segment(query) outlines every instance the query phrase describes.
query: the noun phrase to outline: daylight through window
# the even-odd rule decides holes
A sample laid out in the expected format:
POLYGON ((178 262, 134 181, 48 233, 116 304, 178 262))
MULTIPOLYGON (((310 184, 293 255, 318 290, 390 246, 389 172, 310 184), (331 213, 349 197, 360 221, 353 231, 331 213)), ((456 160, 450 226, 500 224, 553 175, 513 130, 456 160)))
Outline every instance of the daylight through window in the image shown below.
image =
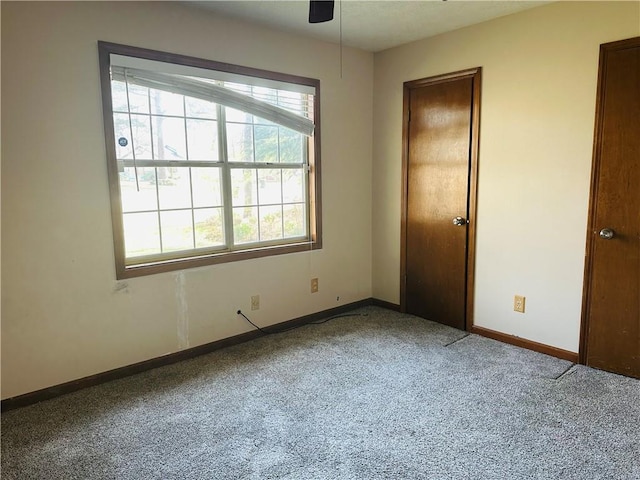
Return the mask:
POLYGON ((120 278, 207 264, 319 248, 319 219, 317 215, 319 184, 317 151, 318 81, 165 54, 159 62, 157 52, 101 43, 100 47, 103 82, 103 88, 108 156, 112 196, 116 266, 120 278))

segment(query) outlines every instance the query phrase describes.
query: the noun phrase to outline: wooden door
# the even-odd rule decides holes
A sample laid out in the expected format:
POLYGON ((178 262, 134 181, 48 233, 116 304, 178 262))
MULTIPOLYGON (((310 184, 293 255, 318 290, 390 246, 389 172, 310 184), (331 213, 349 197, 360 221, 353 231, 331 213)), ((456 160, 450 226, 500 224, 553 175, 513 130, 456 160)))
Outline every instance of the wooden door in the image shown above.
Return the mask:
POLYGON ((600 63, 589 225, 585 274, 585 298, 583 314, 581 359, 587 365, 621 374, 640 378, 640 37, 634 39, 601 45, 600 63))
POLYGON ((402 261, 401 306, 403 311, 461 329, 466 329, 472 289, 469 284, 472 280, 473 232, 473 219, 475 207, 475 184, 480 68, 469 71, 405 83, 404 168, 402 261))

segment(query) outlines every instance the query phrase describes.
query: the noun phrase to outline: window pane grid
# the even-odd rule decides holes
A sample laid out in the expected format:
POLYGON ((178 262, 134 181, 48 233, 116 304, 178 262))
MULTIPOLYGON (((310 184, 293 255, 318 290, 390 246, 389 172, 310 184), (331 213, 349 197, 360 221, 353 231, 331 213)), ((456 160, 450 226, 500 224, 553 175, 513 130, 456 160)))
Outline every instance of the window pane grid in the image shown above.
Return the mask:
MULTIPOLYGON (((166 168, 171 167, 175 168, 186 167, 198 167, 202 168, 213 167, 219 167, 223 166, 223 162, 203 161, 170 161, 148 160, 137 160, 135 164, 139 167, 159 167, 166 168)), ((125 159, 118 159, 117 163, 119 167, 133 167, 134 165, 133 160, 125 159)), ((300 165, 294 165, 291 167, 300 168, 300 165)))
MULTIPOLYGON (((160 247, 160 251, 164 253, 163 240, 162 228, 161 215, 161 211, 159 207, 156 213, 157 213, 157 220, 159 228, 160 247)), ((160 194, 158 180, 157 182, 158 176, 158 169, 156 166, 155 171, 156 184, 156 188, 157 200, 159 206, 160 204, 160 194)))
MULTIPOLYGON (((193 178, 191 168, 188 169, 189 179, 190 212, 189 210, 190 216, 191 226, 192 248, 195 248, 196 244, 195 221, 194 213, 193 182, 193 178)), ((184 96, 182 96, 183 110, 185 113, 185 118, 183 119, 183 123, 185 139, 185 146, 186 158, 190 160, 189 147, 189 137, 187 129, 186 110, 186 101, 184 96)))
MULTIPOLYGON (((159 231, 159 236, 160 252, 164 251, 163 247, 162 238, 162 229, 160 215, 160 211, 159 209, 156 211, 157 223, 159 231)), ((159 207, 160 201, 159 188, 157 178, 158 180, 158 169, 154 167, 155 177, 156 203, 159 207)), ((155 158, 155 145, 153 141, 153 122, 150 121, 149 124, 150 128, 151 142, 150 149, 152 158, 155 158)), ((147 97, 148 111, 151 112, 151 103, 150 94, 147 88, 147 97)))
POLYGON ((223 174, 221 182, 223 203, 225 207, 223 218, 224 234, 225 245, 229 248, 235 244, 235 237, 233 217, 229 210, 232 205, 232 189, 230 175, 230 171, 228 159, 228 142, 226 130, 226 109, 217 104, 218 132, 219 141, 218 146, 219 157, 223 162, 222 170, 223 174))
POLYGON ((263 248, 290 245, 302 245, 307 243, 307 235, 294 236, 274 241, 267 241, 240 243, 232 247, 223 246, 209 247, 203 247, 185 250, 174 250, 161 253, 153 253, 141 255, 129 255, 125 262, 126 266, 134 266, 144 264, 154 264, 152 263, 185 258, 185 253, 189 253, 189 258, 194 258, 205 257, 214 254, 221 254, 235 252, 240 252, 257 248, 263 248))
MULTIPOLYGON (((194 249, 198 243, 197 236, 196 214, 200 212, 206 212, 205 208, 195 206, 193 186, 194 182, 193 171, 189 168, 187 172, 189 203, 188 208, 169 208, 162 206, 161 183, 160 179, 165 177, 167 170, 177 165, 192 166, 187 162, 190 157, 189 150, 189 142, 185 141, 184 146, 187 161, 171 162, 171 167, 166 166, 166 161, 161 159, 163 149, 158 130, 162 128, 162 119, 167 118, 180 122, 184 132, 184 139, 188 138, 187 118, 193 118, 199 122, 199 118, 174 115, 165 115, 141 114, 132 112, 129 88, 124 82, 126 109, 116 109, 114 113, 124 114, 127 119, 127 135, 130 139, 130 155, 126 155, 118 163, 122 172, 130 163, 135 171, 136 189, 140 193, 137 162, 139 149, 133 127, 133 118, 139 119, 148 119, 148 136, 155 141, 149 142, 149 160, 144 161, 147 168, 152 164, 156 167, 153 169, 155 205, 144 209, 125 207, 125 197, 121 194, 123 205, 123 210, 129 222, 135 218, 137 214, 154 214, 157 233, 158 248, 152 248, 163 253, 168 250, 166 243, 167 235, 166 216, 178 212, 187 212, 190 218, 191 238, 191 245, 186 249, 194 249), (131 160, 125 158, 130 156, 131 160)), ((144 89, 148 112, 154 112, 165 111, 160 109, 157 103, 154 107, 149 89, 144 89)), ((181 108, 187 112, 186 99, 183 95, 181 108)), ((121 175, 121 191, 124 187, 124 180, 121 175)), ((134 257, 138 252, 132 252, 127 249, 134 257)), ((211 166, 219 167, 219 163, 215 163, 211 166)), ((216 119, 216 114, 208 116, 216 119)), ((212 162, 204 162, 209 167, 212 162)), ((126 229, 131 232, 131 227, 126 229)), ((129 244, 133 239, 129 238, 129 244)), ((174 246, 171 250, 177 250, 174 246)))
MULTIPOLYGON (((213 121, 217 119, 213 116, 212 118, 187 115, 166 114, 166 113, 161 114, 157 113, 150 114, 147 112, 139 112, 129 111, 125 109, 123 110, 118 110, 114 109, 113 112, 115 114, 122 114, 143 117, 151 117, 149 116, 159 117, 179 119, 192 120, 208 120, 213 121)), ((185 101, 187 98, 185 96, 185 101)))
MULTIPOLYGON (((278 124, 241 111, 235 111, 229 120, 226 114, 234 109, 180 94, 113 80, 111 96, 116 97, 124 86, 124 94, 113 100, 113 116, 116 129, 116 162, 119 171, 125 247, 125 265, 131 265, 182 257, 178 252, 189 252, 188 257, 200 252, 245 250, 249 248, 290 244, 309 240, 308 173, 307 157, 302 135, 278 124), (146 231, 148 246, 131 235, 146 231), (132 177, 136 182, 136 192, 125 195, 131 188, 132 177), (123 116, 120 126, 126 130, 118 130, 117 115, 123 116), (201 170, 197 177, 193 167, 201 170)), ((236 84, 237 88, 252 96, 295 113, 313 118, 313 96, 263 87, 236 84)))
POLYGON ((231 147, 227 161, 235 164, 246 163, 306 163, 306 155, 303 146, 303 135, 281 126, 261 120, 257 117, 249 114, 244 114, 244 119, 238 119, 238 111, 225 107, 226 113, 231 115, 235 119, 226 121, 227 142, 231 147), (267 132, 271 131, 271 137, 267 132))

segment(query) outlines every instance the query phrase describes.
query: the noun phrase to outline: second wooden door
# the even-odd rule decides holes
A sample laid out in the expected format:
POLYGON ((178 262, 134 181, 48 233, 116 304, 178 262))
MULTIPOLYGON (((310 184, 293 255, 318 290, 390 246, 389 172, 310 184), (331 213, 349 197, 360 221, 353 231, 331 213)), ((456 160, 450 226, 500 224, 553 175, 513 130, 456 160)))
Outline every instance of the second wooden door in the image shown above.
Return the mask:
POLYGON ((405 172, 402 280, 401 308, 406 312, 461 329, 467 327, 467 304, 471 302, 469 281, 472 277, 472 221, 475 192, 475 142, 474 133, 477 128, 477 114, 480 71, 476 70, 405 83, 405 109, 407 113, 404 138, 405 144, 405 172))

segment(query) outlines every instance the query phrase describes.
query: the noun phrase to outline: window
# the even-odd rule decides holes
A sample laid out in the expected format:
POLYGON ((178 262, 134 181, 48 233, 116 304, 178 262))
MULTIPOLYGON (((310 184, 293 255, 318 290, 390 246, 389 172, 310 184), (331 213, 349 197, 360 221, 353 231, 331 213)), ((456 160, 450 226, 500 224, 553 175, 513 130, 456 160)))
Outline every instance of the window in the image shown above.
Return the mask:
POLYGON ((99 42, 103 103, 117 278, 124 278, 210 264, 321 248, 319 142, 319 80, 310 79, 103 42, 99 42))

